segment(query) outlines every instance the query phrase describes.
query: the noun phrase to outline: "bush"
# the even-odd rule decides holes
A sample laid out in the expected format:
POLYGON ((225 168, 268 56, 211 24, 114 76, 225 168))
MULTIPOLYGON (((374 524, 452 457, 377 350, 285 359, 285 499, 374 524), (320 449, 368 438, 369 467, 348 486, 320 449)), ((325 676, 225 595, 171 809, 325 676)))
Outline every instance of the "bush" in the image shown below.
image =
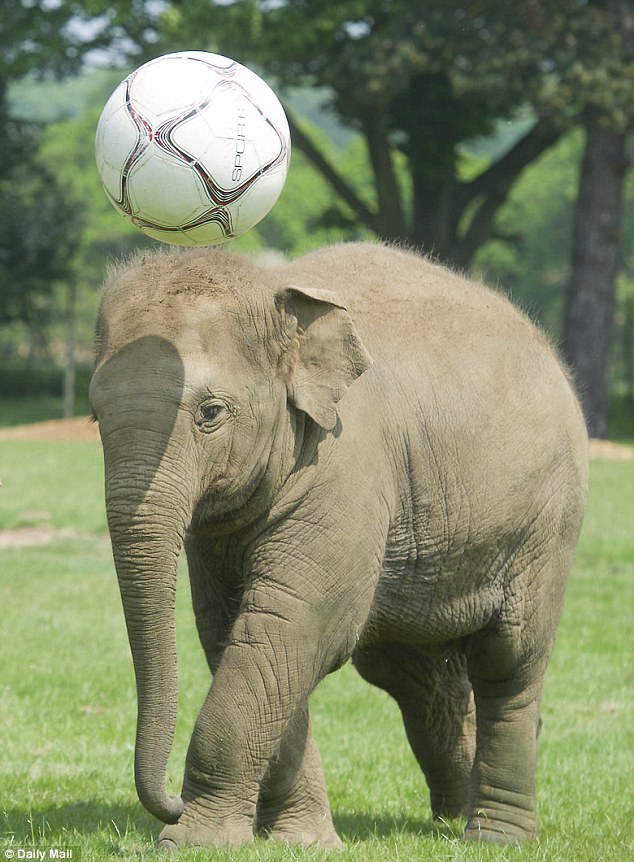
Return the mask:
MULTIPOLYGON (((4 427, 63 418, 64 369, 54 363, 32 362, 0 359, 0 427, 4 427)), ((75 403, 74 411, 76 415, 85 415, 90 412, 88 397, 88 388, 92 371, 89 365, 81 365, 76 368, 75 403)))
MULTIPOLYGON (((62 397, 64 384, 64 369, 53 363, 30 362, 15 360, 2 360, 0 364, 0 397, 19 398, 28 398, 34 396, 45 396, 62 397)), ((90 366, 81 365, 76 368, 76 391, 81 394, 87 393, 92 371, 90 366)))

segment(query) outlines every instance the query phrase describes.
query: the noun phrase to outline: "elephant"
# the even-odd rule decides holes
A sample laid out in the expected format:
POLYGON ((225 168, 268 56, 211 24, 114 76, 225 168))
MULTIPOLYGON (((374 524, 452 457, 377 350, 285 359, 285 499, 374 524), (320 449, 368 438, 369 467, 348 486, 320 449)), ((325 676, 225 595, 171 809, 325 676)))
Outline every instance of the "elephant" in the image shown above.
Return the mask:
POLYGON ((396 698, 409 742, 428 784, 433 817, 466 817, 463 839, 517 844, 536 835, 535 760, 544 674, 552 652, 587 496, 588 434, 569 374, 540 330, 504 296, 405 247, 364 242, 331 245, 290 261, 263 263, 225 247, 147 252, 114 267, 105 282, 98 311, 90 399, 103 444, 108 526, 135 672, 138 705, 135 756, 135 783, 141 803, 163 824, 158 847, 243 845, 259 835, 301 845, 342 846, 331 816, 322 761, 312 733, 308 699, 320 680, 350 660, 363 678, 396 698), (195 621, 212 678, 188 747, 181 796, 168 794, 165 775, 176 723, 178 682, 175 640, 175 588, 179 555, 185 549, 195 621))

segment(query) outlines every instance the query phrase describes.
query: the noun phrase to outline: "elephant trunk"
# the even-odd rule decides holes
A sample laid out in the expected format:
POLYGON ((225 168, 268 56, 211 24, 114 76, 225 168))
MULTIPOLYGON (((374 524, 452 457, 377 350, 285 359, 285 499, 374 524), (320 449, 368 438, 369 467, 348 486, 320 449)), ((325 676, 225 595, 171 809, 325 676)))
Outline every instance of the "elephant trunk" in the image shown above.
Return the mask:
POLYGON ((138 704, 135 756, 135 782, 140 801, 151 814, 166 823, 176 823, 184 809, 181 797, 168 795, 166 788, 166 770, 175 732, 178 698, 178 680, 175 627, 175 604, 178 556, 183 542, 187 514, 179 514, 176 507, 168 507, 164 496, 150 490, 136 494, 128 488, 112 490, 106 480, 106 494, 108 516, 113 552, 135 672, 138 704))

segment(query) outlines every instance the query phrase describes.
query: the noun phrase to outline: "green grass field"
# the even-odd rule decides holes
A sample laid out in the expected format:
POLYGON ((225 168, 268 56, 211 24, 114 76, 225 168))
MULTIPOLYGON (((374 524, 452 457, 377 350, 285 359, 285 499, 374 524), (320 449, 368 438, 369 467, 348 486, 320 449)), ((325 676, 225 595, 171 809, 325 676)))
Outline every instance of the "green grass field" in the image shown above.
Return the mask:
MULTIPOLYGON (((105 532, 100 448, 89 442, 38 443, 0 440, 0 530, 43 525, 68 531, 50 545, 0 549, 0 859, 12 851, 70 847, 82 861, 157 857, 152 845, 161 826, 143 811, 136 798, 132 774, 135 704, 133 675, 115 576, 105 532)), ((461 824, 432 824, 425 784, 408 749, 396 707, 387 696, 363 683, 349 666, 324 681, 312 698, 315 728, 326 767, 335 822, 346 847, 332 858, 343 860, 539 860, 550 862, 624 860, 634 858, 634 672, 633 668, 634 546, 634 463, 593 462, 590 504, 555 654, 547 677, 539 761, 540 840, 517 850, 460 843, 461 824)), ((177 792, 190 730, 209 682, 190 613, 186 577, 181 578, 178 613, 181 708, 169 779, 177 792)), ((299 850, 260 840, 242 851, 186 851, 179 856, 184 860, 319 860, 330 855, 317 849, 299 850)))

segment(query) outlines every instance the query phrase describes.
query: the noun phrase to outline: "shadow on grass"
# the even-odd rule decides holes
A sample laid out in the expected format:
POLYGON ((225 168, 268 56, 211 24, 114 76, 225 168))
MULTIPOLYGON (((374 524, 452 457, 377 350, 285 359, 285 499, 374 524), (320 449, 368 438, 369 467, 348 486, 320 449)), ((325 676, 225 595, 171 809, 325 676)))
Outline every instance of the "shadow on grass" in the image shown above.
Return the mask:
POLYGON ((372 812, 340 811, 333 811, 333 817, 335 828, 344 842, 364 841, 373 838, 385 838, 399 833, 420 836, 453 838, 462 835, 463 824, 460 820, 447 822, 421 818, 417 818, 372 812))
MULTIPOLYGON (((0 809, 0 840, 20 846, 68 845, 75 839, 106 832, 112 842, 126 837, 146 846, 153 846, 163 825, 136 804, 113 804, 100 800, 87 800, 80 802, 39 807, 30 810, 24 807, 0 809)), ((413 836, 455 838, 460 836, 462 829, 460 821, 445 822, 376 812, 340 811, 333 815, 336 830, 346 844, 384 838, 399 834, 409 834, 413 836)))
POLYGON ((138 805, 118 805, 99 800, 86 800, 67 804, 46 806, 29 809, 22 807, 12 809, 4 807, 0 809, 0 835, 5 841, 9 840, 17 845, 49 843, 57 840, 60 844, 67 843, 70 837, 75 836, 91 835, 102 830, 111 832, 113 836, 122 836, 133 831, 141 840, 154 841, 162 825, 138 805))

